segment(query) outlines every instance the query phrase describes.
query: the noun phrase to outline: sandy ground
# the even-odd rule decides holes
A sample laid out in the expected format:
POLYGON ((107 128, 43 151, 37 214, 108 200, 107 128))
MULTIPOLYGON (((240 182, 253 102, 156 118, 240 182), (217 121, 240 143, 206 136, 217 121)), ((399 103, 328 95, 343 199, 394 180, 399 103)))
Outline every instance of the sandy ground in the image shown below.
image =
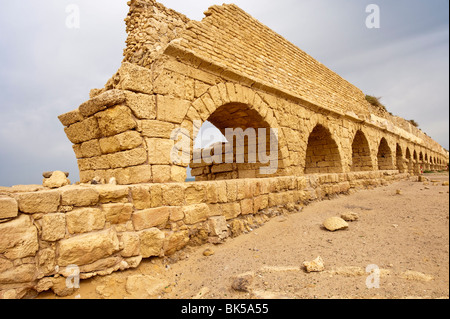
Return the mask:
MULTIPOLYGON (((429 174, 429 185, 416 181, 417 177, 373 190, 364 190, 351 195, 312 204, 296 214, 278 216, 261 227, 221 245, 187 248, 171 259, 143 261, 137 269, 82 281, 80 289, 67 298, 145 298, 183 299, 196 298, 218 299, 299 298, 303 299, 358 298, 449 298, 449 187, 441 185, 449 179, 448 174, 429 174), (358 213, 359 221, 351 222, 348 229, 330 233, 322 227, 323 220, 349 211, 358 213), (312 260, 319 256, 323 258, 325 265, 324 272, 308 273, 304 270, 303 262, 312 260), (231 288, 234 277, 249 273, 250 281, 246 292, 238 292, 231 288), (209 247, 215 253, 207 257, 202 253, 209 247), (369 265, 375 265, 377 270, 370 272, 369 265), (376 284, 379 278, 379 288, 367 288, 376 284)), ((56 298, 51 292, 39 294, 38 298, 56 298)))

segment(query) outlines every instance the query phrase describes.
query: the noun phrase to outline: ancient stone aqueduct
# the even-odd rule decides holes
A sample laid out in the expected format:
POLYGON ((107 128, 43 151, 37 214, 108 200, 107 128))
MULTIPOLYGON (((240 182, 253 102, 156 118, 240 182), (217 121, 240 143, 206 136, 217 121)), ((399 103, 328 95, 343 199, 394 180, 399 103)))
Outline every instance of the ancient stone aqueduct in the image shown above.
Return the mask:
MULTIPOLYGON (((122 66, 103 88, 91 90, 89 100, 75 110, 59 116, 78 159, 81 183, 54 189, 37 186, 23 186, 0 189, 0 298, 20 298, 32 292, 51 289, 60 294, 67 294, 66 279, 76 268, 81 279, 138 266, 143 258, 169 256, 189 244, 216 243, 263 223, 279 210, 295 210, 295 204, 303 204, 335 194, 346 193, 354 189, 382 185, 427 170, 446 169, 449 154, 435 141, 403 119, 391 115, 369 104, 361 91, 234 5, 213 6, 206 11, 203 21, 194 21, 151 0, 132 0, 126 21, 128 36, 122 66), (259 169, 263 164, 249 163, 191 163, 192 172, 198 182, 186 183, 188 163, 172 162, 171 155, 178 141, 171 135, 174 129, 182 127, 192 146, 201 124, 208 120, 223 132, 227 128, 264 128, 277 130, 278 170, 272 175, 262 175, 259 169), (105 180, 107 184, 93 185, 88 183, 96 177, 105 180), (114 176, 117 185, 107 183, 114 176)), ((244 152, 247 160, 249 145, 245 145, 244 152)), ((187 156, 192 161, 193 150, 187 156)))

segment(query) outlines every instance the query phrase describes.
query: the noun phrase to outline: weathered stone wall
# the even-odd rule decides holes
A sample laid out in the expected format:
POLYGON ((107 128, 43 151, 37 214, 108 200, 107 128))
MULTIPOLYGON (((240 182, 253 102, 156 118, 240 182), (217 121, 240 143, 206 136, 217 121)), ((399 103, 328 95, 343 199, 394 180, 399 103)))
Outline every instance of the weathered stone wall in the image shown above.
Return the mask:
POLYGON ((50 289, 59 294, 67 294, 66 279, 74 275, 73 269, 74 265, 79 268, 81 280, 98 275, 106 275, 116 271, 137 267, 143 258, 169 256, 189 245, 200 245, 207 242, 219 243, 229 237, 237 236, 283 212, 295 212, 299 206, 337 194, 346 193, 359 188, 383 185, 407 176, 394 171, 313 175, 305 177, 286 177, 185 183, 122 185, 71 185, 56 189, 50 189, 39 186, 21 186, 9 188, 0 188, 0 298, 19 298, 50 289))

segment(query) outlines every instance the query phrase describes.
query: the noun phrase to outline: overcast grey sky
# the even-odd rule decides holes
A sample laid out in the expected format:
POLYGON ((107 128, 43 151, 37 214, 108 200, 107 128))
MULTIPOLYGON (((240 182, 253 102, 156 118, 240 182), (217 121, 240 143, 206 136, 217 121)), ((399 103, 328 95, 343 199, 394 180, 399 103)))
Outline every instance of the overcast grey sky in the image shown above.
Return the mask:
MULTIPOLYGON (((5 186, 20 184, 40 184, 42 180, 41 172, 49 170, 70 171, 72 183, 78 180, 78 171, 75 156, 57 116, 74 109, 88 99, 90 89, 102 87, 120 66, 126 37, 124 19, 129 11, 125 0, 21 0, 2 3, 0 15, 0 185, 5 186), (76 4, 80 11, 80 29, 66 28, 67 5, 76 4)), ((405 118, 416 120, 424 131, 444 147, 449 149, 449 0, 233 0, 226 3, 234 3, 368 94, 380 96, 390 112, 405 118), (379 29, 366 29, 366 6, 372 3, 379 5, 381 12, 381 24, 379 29)), ((160 0, 163 4, 196 20, 202 20, 204 11, 212 4, 222 4, 223 0, 160 0)))

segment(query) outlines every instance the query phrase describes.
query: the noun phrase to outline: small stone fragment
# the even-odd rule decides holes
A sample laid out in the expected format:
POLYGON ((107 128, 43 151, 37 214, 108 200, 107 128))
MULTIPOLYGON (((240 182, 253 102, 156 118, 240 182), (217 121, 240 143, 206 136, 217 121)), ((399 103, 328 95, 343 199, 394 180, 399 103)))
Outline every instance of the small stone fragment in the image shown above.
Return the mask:
POLYGON ((333 232, 339 230, 345 229, 349 226, 347 222, 343 219, 338 217, 331 217, 324 221, 323 226, 328 230, 333 232))
POLYGON ((250 287, 253 281, 254 277, 255 276, 251 273, 247 273, 249 274, 243 274, 233 278, 232 287, 234 290, 242 292, 248 292, 250 291, 250 287))
POLYGON ((50 178, 44 178, 43 182, 43 186, 45 187, 52 188, 59 188, 70 184, 70 180, 69 180, 64 172, 58 171, 54 171, 56 172, 53 172, 50 178))
POLYGON ((325 266, 322 258, 320 256, 315 259, 315 260, 308 262, 304 262, 303 264, 305 268, 308 273, 315 272, 321 272, 325 270, 325 266))
POLYGON ((215 254, 214 250, 213 250, 209 248, 207 249, 203 252, 203 255, 207 257, 211 256, 215 254))
POLYGON ((345 221, 349 222, 358 221, 359 219, 359 215, 357 213, 353 212, 348 212, 341 214, 341 218, 345 221))

